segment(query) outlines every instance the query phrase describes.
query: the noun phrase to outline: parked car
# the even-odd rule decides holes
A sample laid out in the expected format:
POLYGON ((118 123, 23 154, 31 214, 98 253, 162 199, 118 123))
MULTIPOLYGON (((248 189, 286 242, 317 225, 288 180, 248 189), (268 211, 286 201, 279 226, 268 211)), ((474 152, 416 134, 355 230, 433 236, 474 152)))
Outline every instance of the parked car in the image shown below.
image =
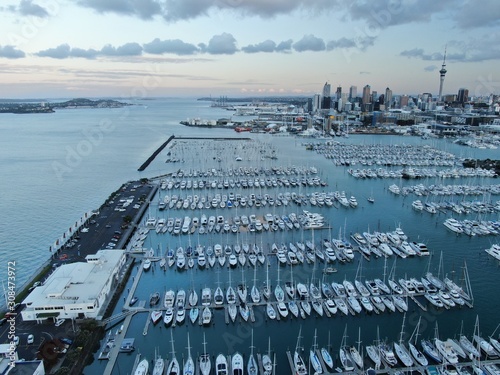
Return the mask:
POLYGON ((64 323, 65 321, 65 319, 57 319, 55 323, 55 326, 58 327, 64 323))
POLYGON ((27 344, 30 345, 34 343, 34 336, 33 334, 29 334, 27 338, 27 344))

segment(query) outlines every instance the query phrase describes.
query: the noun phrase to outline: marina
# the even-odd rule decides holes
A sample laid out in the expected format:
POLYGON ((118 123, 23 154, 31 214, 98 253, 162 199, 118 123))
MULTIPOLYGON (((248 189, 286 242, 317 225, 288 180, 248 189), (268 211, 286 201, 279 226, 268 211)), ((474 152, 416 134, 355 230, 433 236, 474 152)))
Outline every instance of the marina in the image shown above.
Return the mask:
MULTIPOLYGON (((137 266, 143 273, 136 290, 129 290, 129 295, 138 295, 147 279, 152 278, 162 302, 167 292, 175 295, 184 290, 202 296, 199 304, 175 305, 152 307, 122 306, 126 310, 134 310, 137 320, 144 316, 144 337, 170 330, 182 342, 177 330, 200 330, 210 343, 222 323, 225 333, 248 325, 253 331, 264 325, 296 325, 330 326, 327 321, 350 319, 370 320, 385 315, 392 320, 394 313, 402 319, 404 314, 446 314, 450 311, 474 311, 474 298, 466 263, 459 265, 460 271, 450 278, 437 263, 438 250, 403 231, 400 224, 388 230, 381 230, 375 222, 371 224, 378 230, 370 231, 370 227, 350 229, 349 223, 320 225, 314 228, 303 225, 305 219, 316 215, 326 222, 329 208, 339 213, 347 194, 337 191, 327 192, 329 182, 319 191, 310 191, 322 183, 299 183, 296 187, 302 192, 293 194, 283 183, 264 176, 261 186, 260 172, 265 176, 268 169, 253 169, 253 186, 244 188, 229 180, 236 172, 218 168, 215 178, 211 183, 209 173, 177 170, 176 174, 159 181, 158 197, 152 200, 148 213, 138 230, 139 235, 129 244, 131 253, 144 254, 144 261, 137 266), (185 315, 197 314, 192 320, 153 325, 150 315, 152 311, 178 315, 179 307, 185 315), (284 294, 266 293, 267 288, 278 289, 284 284, 297 286, 297 291, 289 289, 284 294), (419 260, 420 268, 427 268, 427 274, 412 273, 406 265, 419 260), (378 263, 384 267, 365 266, 363 276, 358 272, 363 260, 378 263), (221 193, 203 195, 201 189, 221 189, 221 193), (317 201, 328 197, 335 203, 318 205, 317 201), (356 270, 349 282, 344 272, 356 270), (151 270, 146 273, 143 265, 151 260, 151 270), (300 196, 300 204, 284 203, 300 196), (300 283, 306 286, 306 292, 298 293, 300 283), (197 318, 198 311, 203 311, 206 318, 197 318), (260 190, 275 189, 276 193, 264 193, 260 190), (256 193, 241 194, 249 188, 256 193), (332 229, 339 232, 338 238, 332 235, 332 229), (393 264, 389 273, 387 261, 393 264), (258 254, 262 256, 262 262, 257 261, 258 254), (222 301, 216 303, 217 293, 222 301), (346 285, 344 292, 338 285, 346 285), (255 296, 250 299, 250 288, 255 296), (293 218, 299 223, 293 227, 293 218)), ((407 371, 425 371, 426 366, 414 367, 409 360, 400 365, 383 356, 382 364, 375 372, 390 372, 393 366, 405 366, 407 371)), ((313 344, 314 367, 324 373, 334 370, 327 367, 319 350, 320 344, 313 344)), ((296 372, 293 352, 274 350, 278 358, 287 357, 291 372, 296 372)), ((362 355, 361 366, 352 367, 356 372, 377 364, 362 355)), ((400 333, 397 353, 403 353, 404 335, 400 333)), ((228 368, 232 368, 233 355, 229 351, 228 368)), ((355 213, 360 206, 347 204, 355 213)), ((463 366, 472 368, 473 362, 463 362, 463 366)), ((260 347, 249 342, 246 335, 247 347, 260 347)), ((314 175, 321 176, 321 170, 315 168, 314 175)), ((331 356, 339 362, 339 357, 330 351, 331 356)), ((283 370, 283 359, 276 365, 283 370)), ((336 365, 342 373, 342 363, 336 365)), ((306 357, 303 364, 310 364, 306 357)))
MULTIPOLYGON (((333 359, 333 368, 327 368, 322 355, 317 355, 325 373, 343 371, 338 357, 346 325, 346 346, 359 346, 365 369, 354 368, 359 374, 371 367, 377 372, 394 373, 401 370, 383 365, 377 369, 367 354, 369 346, 379 340, 391 345, 399 341, 405 303, 407 307, 404 342, 409 351, 409 336, 421 316, 418 340, 413 340, 419 350, 421 339, 435 340, 434 325, 438 321, 441 340, 465 338, 475 345, 473 327, 477 315, 481 322, 480 337, 497 339, 498 303, 492 285, 499 262, 484 250, 492 248, 494 236, 458 236, 442 224, 450 216, 463 220, 448 208, 446 216, 441 207, 434 215, 411 208, 412 197, 402 193, 416 184, 414 179, 353 178, 347 169, 359 167, 342 165, 306 149, 304 139, 245 133, 249 141, 172 140, 137 178, 147 177, 159 189, 151 199, 127 249, 135 261, 131 274, 105 328, 116 337, 108 359, 91 363, 83 373, 129 374, 145 358, 152 373, 157 355, 165 359, 165 369, 172 363, 174 351, 181 370, 188 354, 187 336, 189 331, 192 357, 196 368, 200 354, 209 353, 213 373, 219 353, 225 358, 230 370, 233 353, 241 353, 245 369, 252 347, 259 369, 263 354, 269 353, 276 373, 291 373, 287 352, 293 357, 298 331, 302 326, 301 345, 308 351, 301 353, 305 368, 309 368, 309 349, 315 346, 319 352, 324 347, 333 359), (423 292, 409 292, 422 286, 411 279, 430 281, 428 271, 443 283, 450 280, 465 291, 468 278, 473 294, 473 303, 446 307, 433 305, 423 292), (354 298, 362 308, 358 314, 344 296, 339 297, 332 285, 350 281, 354 286, 357 279, 369 290, 373 311, 369 314, 361 303, 361 295, 354 298), (285 289, 285 282, 305 285, 310 295, 306 303, 285 294, 283 302, 288 310, 286 318, 280 315, 274 291, 278 283, 285 289), (186 292, 183 323, 176 323, 177 305, 172 306, 173 321, 169 327, 164 324, 166 291, 172 290, 175 294, 182 289, 186 292), (304 211, 323 216, 322 227, 288 229, 284 217, 305 215, 304 211), (346 206, 334 197, 332 207, 313 205, 309 199, 326 197, 337 193, 356 198, 357 206, 346 206), (173 234, 146 223, 150 219, 180 221, 179 234, 173 234), (211 290, 211 321, 203 325, 201 298, 204 287, 211 290), (235 290, 235 304, 215 305, 215 290, 220 286, 225 297, 230 286, 235 290), (221 197, 218 207, 191 208, 195 196, 214 199, 217 193, 221 197), (334 293, 328 298, 323 293, 313 308, 310 286, 312 280, 322 294, 324 282, 334 293), (191 324, 189 296, 194 288, 200 297, 196 307, 200 309, 198 319, 191 324), (277 230, 263 228, 267 214, 280 217, 285 227, 277 230), (237 293, 238 284, 246 285, 248 293, 244 311, 247 321, 240 312, 241 301, 237 293), (224 217, 220 232, 208 230, 209 216, 224 217), (307 199, 307 204, 282 203, 288 192, 307 199), (396 246, 389 237, 399 227, 408 238, 396 246), (369 245, 365 233, 376 237, 387 238, 387 246, 369 245), (390 289, 373 296, 371 288, 378 278, 390 289), (260 231, 248 230, 251 215, 263 225, 260 231), (253 302, 249 294, 254 283, 260 292, 260 302, 253 302), (174 194, 183 200, 181 208, 168 207, 174 194), (162 311, 162 319, 154 325, 150 315, 153 310, 162 311), (183 267, 178 268, 176 254, 180 246, 184 257, 183 267), (119 351, 120 347, 132 349, 123 338, 133 339, 134 351, 119 351), (159 304, 150 307, 151 295, 159 292, 159 304), (229 198, 230 192, 241 197, 238 207, 229 198), (185 216, 191 220, 186 233, 181 232, 185 216), (401 295, 389 287, 392 279, 402 291, 401 295), (388 189, 393 182, 400 189, 399 196, 388 189), (276 311, 274 320, 267 315, 268 304, 276 311), (205 266, 200 265, 198 244, 205 257, 205 266), (238 176, 240 187, 236 185, 235 171, 241 171, 249 176, 238 176), (246 256, 244 266, 237 255, 237 249, 246 256), (265 289, 271 289, 269 304, 265 303, 265 289), (238 216, 240 223, 236 232, 231 229, 238 216), (285 171, 294 169, 302 173, 288 176, 285 171), (230 255, 237 256, 234 268, 230 266, 230 255), (264 256, 253 265, 251 255, 264 256), (247 206, 252 193, 256 198, 252 207, 247 206), (292 187, 292 177, 302 182, 292 187), (145 258, 149 258, 149 268, 142 265, 145 258), (225 257, 213 257, 221 249, 225 257), (249 220, 246 226, 241 223, 244 215, 249 220), (362 258, 362 276, 357 272, 362 258), (231 230, 223 231, 226 220, 231 230), (444 266, 438 266, 441 252, 444 266), (280 267, 278 255, 285 260, 280 267), (189 196, 188 208, 182 207, 189 196), (228 195, 223 208, 223 195, 228 195), (255 204, 260 195, 260 208, 255 204), (247 205, 241 206, 243 196, 247 205), (122 333, 115 334, 122 325, 122 333)), ((75 186, 69 177, 60 188, 72 191, 72 197, 47 225, 45 237, 53 239, 74 220, 74 211, 85 212, 91 207, 98 207, 111 190, 129 178, 130 170, 110 164, 103 174, 110 177, 111 185, 80 184, 83 177, 96 181, 97 153, 92 155, 77 170, 80 178, 75 186), (100 194, 92 201, 77 202, 73 196, 90 197, 96 189, 100 194)), ((374 145, 385 143, 389 146, 403 143, 445 150, 449 154, 488 157, 489 150, 467 150, 444 140, 427 140, 411 137, 358 135, 336 140, 343 144, 374 145)), ((126 143, 125 139, 138 139, 144 132, 133 134, 133 126, 123 126, 108 140, 130 150, 120 163, 135 166, 144 159, 144 144, 126 143)), ((495 180, 487 176, 459 174, 443 183, 443 177, 427 177, 419 179, 426 187, 442 185, 469 187, 488 186, 495 180)), ((171 122, 166 135, 163 127, 143 141, 158 145, 158 132, 162 132, 161 143, 172 134, 187 136, 226 137, 225 129, 178 128, 171 122)), ((467 200, 482 202, 486 208, 496 207, 494 191, 471 189, 467 200)), ((461 168, 458 163, 436 166, 420 157, 419 164, 412 167, 449 171, 461 168)), ((480 212, 470 208, 467 219, 498 220, 498 212, 480 212)), ((493 363, 483 352, 480 363, 460 358, 459 365, 468 369, 493 363)), ((429 191, 428 195, 418 196, 423 203, 441 203, 441 197, 429 191)), ((33 233, 28 233, 19 243, 28 249, 33 233)), ((387 171, 401 170, 402 166, 384 165, 387 171)), ((402 371, 424 371, 425 367, 415 366, 402 371)), ((458 193, 453 200, 457 203, 464 196, 458 193)), ((149 109, 166 114, 152 104, 149 109)), ((445 289, 450 299, 452 290, 446 285, 445 289)), ((431 295, 434 289, 425 283, 431 295)), ((40 204, 35 195, 34 206, 40 204)))

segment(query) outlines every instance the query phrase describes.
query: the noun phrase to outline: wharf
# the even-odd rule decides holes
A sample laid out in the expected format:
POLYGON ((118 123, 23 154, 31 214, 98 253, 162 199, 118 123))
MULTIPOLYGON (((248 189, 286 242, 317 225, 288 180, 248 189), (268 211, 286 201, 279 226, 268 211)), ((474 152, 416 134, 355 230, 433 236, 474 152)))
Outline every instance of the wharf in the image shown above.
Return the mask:
MULTIPOLYGON (((114 339, 114 346, 110 349, 108 357, 108 363, 102 375, 111 375, 114 365, 118 358, 118 354, 120 353, 120 349, 124 341, 126 332, 134 314, 131 314, 126 317, 124 322, 123 327, 116 335, 114 339)), ((136 358, 136 363, 133 365, 135 369, 140 359, 139 353, 136 358)))

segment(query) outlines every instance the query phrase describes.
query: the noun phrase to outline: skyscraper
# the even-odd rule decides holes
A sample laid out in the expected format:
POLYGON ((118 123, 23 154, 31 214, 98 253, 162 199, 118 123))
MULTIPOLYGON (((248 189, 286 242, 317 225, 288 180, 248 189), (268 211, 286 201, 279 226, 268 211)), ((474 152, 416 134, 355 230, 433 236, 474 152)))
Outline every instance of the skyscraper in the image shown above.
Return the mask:
POLYGON ((439 72, 440 74, 440 84, 438 98, 437 100, 441 102, 443 85, 446 73, 447 73, 445 60, 446 58, 446 47, 445 50, 442 67, 439 72))
POLYGON ((349 98, 348 98, 350 102, 353 102, 353 99, 357 97, 357 86, 351 86, 349 90, 349 98))
POLYGON ((462 88, 460 88, 458 92, 458 94, 457 101, 463 104, 464 103, 468 102, 468 93, 469 93, 468 89, 462 88))
POLYGON ((330 95, 331 91, 331 85, 326 82, 323 88, 322 101, 321 109, 330 109, 331 105, 331 99, 330 95))
POLYGON ((366 85, 363 89, 362 104, 364 105, 370 103, 371 98, 370 96, 370 92, 371 88, 370 85, 366 85))
POLYGON ((330 97, 331 93, 331 86, 327 81, 324 85, 323 90, 323 97, 330 97))
POLYGON ((342 87, 340 86, 338 86, 336 90, 336 98, 337 100, 341 99, 342 93, 342 87))
POLYGON ((392 91, 391 89, 387 87, 385 93, 385 105, 386 109, 390 109, 392 104, 392 91))

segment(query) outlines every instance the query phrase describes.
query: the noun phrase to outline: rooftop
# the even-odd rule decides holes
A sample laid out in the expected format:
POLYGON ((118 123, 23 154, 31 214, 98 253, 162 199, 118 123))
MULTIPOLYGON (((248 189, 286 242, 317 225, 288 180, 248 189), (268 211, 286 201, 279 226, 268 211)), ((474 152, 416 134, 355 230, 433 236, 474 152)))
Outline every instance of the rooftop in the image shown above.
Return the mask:
POLYGON ((44 284, 37 287, 29 294, 23 302, 28 306, 32 305, 39 306, 52 306, 71 303, 79 303, 92 302, 96 299, 118 263, 123 254, 123 250, 100 250, 95 254, 86 256, 87 262, 78 262, 64 265, 56 269, 48 278, 44 284))

